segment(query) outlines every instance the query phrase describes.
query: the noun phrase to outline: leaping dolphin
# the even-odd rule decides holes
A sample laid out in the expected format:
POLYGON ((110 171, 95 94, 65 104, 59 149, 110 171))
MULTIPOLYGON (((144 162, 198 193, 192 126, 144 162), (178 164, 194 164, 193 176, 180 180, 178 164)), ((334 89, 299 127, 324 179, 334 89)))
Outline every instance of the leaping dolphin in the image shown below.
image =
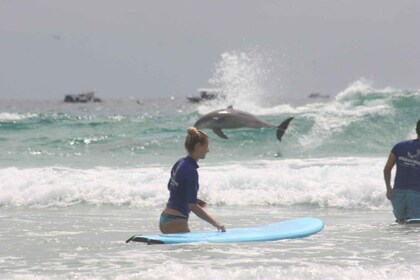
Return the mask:
POLYGON ((197 129, 207 128, 212 129, 220 138, 228 139, 228 137, 223 133, 222 129, 247 128, 259 128, 264 127, 273 128, 277 128, 276 137, 280 141, 293 117, 291 117, 282 122, 279 126, 269 123, 261 119, 256 116, 246 112, 238 110, 233 109, 230 105, 228 108, 215 111, 207 114, 198 119, 194 125, 197 129))

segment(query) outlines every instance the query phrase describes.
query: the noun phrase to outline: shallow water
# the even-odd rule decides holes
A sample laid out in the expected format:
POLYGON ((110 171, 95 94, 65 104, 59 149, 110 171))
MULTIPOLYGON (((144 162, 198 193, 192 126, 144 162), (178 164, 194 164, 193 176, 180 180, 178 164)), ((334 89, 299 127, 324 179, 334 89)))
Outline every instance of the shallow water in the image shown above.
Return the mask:
MULTIPOLYGON (((359 211, 340 209, 322 209, 303 206, 283 207, 265 206, 254 207, 226 206, 209 207, 208 211, 221 218, 228 227, 257 225, 288 218, 304 216, 316 216, 326 223, 323 231, 307 238, 269 242, 216 244, 204 243, 169 245, 148 245, 132 242, 126 245, 125 240, 134 234, 156 232, 159 211, 150 208, 102 207, 79 206, 70 208, 26 209, 10 209, 2 211, 1 224, 2 229, 0 267, 4 279, 11 278, 41 278, 66 279, 71 278, 94 279, 164 279, 170 270, 172 279, 190 279, 198 277, 205 279, 215 279, 223 276, 238 279, 280 279, 284 277, 295 279, 309 278, 313 279, 367 277, 374 279, 391 279, 398 276, 403 279, 414 279, 420 268, 417 261, 420 256, 418 239, 420 227, 394 224, 389 211, 359 211)), ((209 230, 208 226, 196 218, 191 218, 191 228, 195 230, 209 230)))

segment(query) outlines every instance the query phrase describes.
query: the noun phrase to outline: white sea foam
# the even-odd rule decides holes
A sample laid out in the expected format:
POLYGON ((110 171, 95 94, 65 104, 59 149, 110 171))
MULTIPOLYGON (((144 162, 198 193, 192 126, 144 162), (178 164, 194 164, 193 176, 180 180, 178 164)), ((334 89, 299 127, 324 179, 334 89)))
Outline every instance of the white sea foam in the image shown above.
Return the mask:
POLYGON ((19 113, 1 112, 0 113, 0 122, 5 121, 18 121, 31 118, 37 117, 37 115, 35 114, 25 113, 23 114, 19 113))
POLYGON ((338 266, 309 263, 305 263, 288 267, 280 267, 273 264, 268 266, 267 264, 254 267, 232 268, 226 265, 230 269, 223 269, 212 266, 204 266, 181 265, 176 261, 164 261, 166 262, 151 266, 145 271, 129 273, 119 273, 114 276, 112 271, 107 276, 102 275, 98 272, 94 276, 81 273, 70 273, 63 275, 54 275, 14 274, 15 275, 6 274, 7 279, 18 280, 33 279, 37 280, 58 279, 67 279, 71 278, 78 279, 109 279, 110 274, 115 280, 132 279, 167 279, 170 271, 170 279, 212 279, 302 279, 367 279, 376 280, 395 279, 414 280, 418 278, 418 274, 420 271, 420 266, 410 266, 402 264, 395 265, 371 266, 362 266, 358 265, 342 267, 338 266), (166 269, 161 269, 163 265, 166 269))
MULTIPOLYGON (((343 267, 324 265, 309 263, 304 263, 301 265, 295 265, 288 267, 278 267, 274 263, 270 264, 268 259, 266 264, 251 268, 232 268, 228 270, 211 267, 201 267, 181 266, 176 262, 164 262, 166 269, 164 271, 159 267, 155 267, 148 270, 150 279, 165 279, 167 276, 167 271, 171 271, 171 279, 195 279, 198 277, 201 279, 293 279, 382 279, 417 279, 417 274, 420 270, 419 266, 394 265, 378 267, 367 267, 353 266, 343 267)), ((126 275, 117 277, 116 279, 137 279, 145 274, 143 273, 137 273, 129 276, 126 275)))
MULTIPOLYGON (((386 209, 390 207, 385 195, 381 172, 385 158, 322 158, 320 159, 301 159, 270 161, 257 161, 245 163, 230 163, 214 165, 204 163, 200 169, 200 195, 213 204, 230 205, 285 205, 306 204, 324 207, 386 209)), ((168 194, 166 188, 170 167, 145 167, 130 169, 97 168, 84 170, 46 167, 29 169, 6 168, 0 170, 0 205, 4 207, 41 206, 70 206, 76 204, 103 205, 127 205, 131 207, 160 206, 166 202, 168 194)))
POLYGON ((163 171, 158 168, 143 168, 139 170, 113 169, 103 168, 83 170, 47 167, 43 168, 26 169, 8 168, 0 170, 1 186, 0 205, 23 206, 69 206, 75 204, 83 203, 95 205, 102 205, 106 204, 115 205, 119 205, 124 204, 145 206, 150 204, 155 205, 159 199, 159 193, 155 191, 155 186, 160 185, 164 185, 162 178, 163 171))

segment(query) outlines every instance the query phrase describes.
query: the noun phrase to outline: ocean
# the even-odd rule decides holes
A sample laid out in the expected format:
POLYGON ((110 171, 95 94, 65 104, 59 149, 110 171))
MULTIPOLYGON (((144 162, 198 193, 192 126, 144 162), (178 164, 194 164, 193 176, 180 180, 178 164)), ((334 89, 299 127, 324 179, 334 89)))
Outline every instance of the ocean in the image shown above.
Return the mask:
MULTIPOLYGON (((386 198, 382 170, 391 148, 397 141, 415 137, 415 123, 419 118, 420 90, 376 89, 367 81, 361 80, 346 87, 343 91, 325 99, 266 97, 262 94, 231 94, 220 100, 191 104, 184 98, 105 99, 102 103, 67 104, 59 100, 0 100, 0 279, 361 279, 417 279, 420 272, 420 227, 395 224, 390 203, 386 198), (148 245, 124 242, 134 234, 159 233, 158 220, 168 198, 167 185, 170 169, 175 161, 186 154, 183 145, 187 129, 202 115, 229 106, 255 114, 271 123, 279 124, 288 117, 294 117, 281 142, 277 141, 273 128, 224 130, 229 139, 221 139, 210 130, 204 130, 210 137, 210 154, 199 162, 200 196, 208 202, 207 211, 228 228, 259 225, 297 217, 316 217, 324 220, 325 228, 319 233, 306 238, 268 242, 215 244, 148 245)), ((210 225, 192 215, 189 225, 193 231, 213 229, 210 225)))

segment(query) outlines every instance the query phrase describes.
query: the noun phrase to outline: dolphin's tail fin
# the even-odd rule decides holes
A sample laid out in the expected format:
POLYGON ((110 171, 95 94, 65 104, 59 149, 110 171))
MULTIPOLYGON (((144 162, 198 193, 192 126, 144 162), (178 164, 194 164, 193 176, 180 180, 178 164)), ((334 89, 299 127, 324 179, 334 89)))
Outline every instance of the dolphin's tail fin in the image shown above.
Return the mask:
POLYGON ((283 136, 287 129, 289 124, 293 118, 292 116, 284 121, 278 126, 276 134, 278 140, 281 141, 282 136, 283 136))

